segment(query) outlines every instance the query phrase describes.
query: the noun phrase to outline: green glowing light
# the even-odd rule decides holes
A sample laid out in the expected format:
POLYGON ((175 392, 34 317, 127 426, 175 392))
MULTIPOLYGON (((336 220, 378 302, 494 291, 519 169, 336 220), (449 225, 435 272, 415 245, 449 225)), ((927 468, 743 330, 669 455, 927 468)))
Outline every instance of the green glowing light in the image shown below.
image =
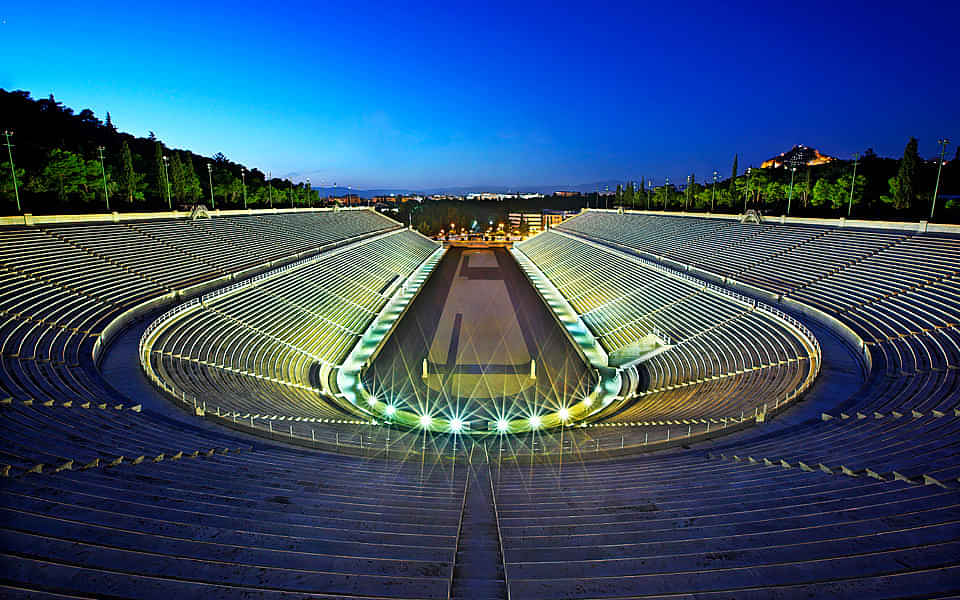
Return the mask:
POLYGON ((529 424, 532 429, 538 429, 542 424, 541 416, 536 415, 532 415, 528 420, 529 424))
POLYGON ((502 433, 506 432, 509 428, 509 422, 504 419, 499 419, 496 424, 497 431, 502 433))
POLYGON ((429 428, 431 425, 433 420, 431 416, 427 414, 419 416, 419 423, 421 427, 425 428, 429 428))
POLYGON ((388 404, 385 408, 385 414, 388 416, 393 416, 396 412, 396 408, 393 404, 388 404))

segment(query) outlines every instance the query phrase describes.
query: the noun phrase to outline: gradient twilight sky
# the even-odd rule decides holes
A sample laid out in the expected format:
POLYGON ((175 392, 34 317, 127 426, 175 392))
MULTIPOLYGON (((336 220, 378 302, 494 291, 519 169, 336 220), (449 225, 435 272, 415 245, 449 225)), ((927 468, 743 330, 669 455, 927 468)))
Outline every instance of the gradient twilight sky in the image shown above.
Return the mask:
POLYGON ((668 176, 678 181, 693 170, 702 181, 716 168, 726 178, 735 151, 743 168, 802 143, 843 158, 871 146, 881 155, 899 156, 910 134, 919 138, 921 155, 933 156, 938 136, 960 141, 960 2, 658 2, 457 2, 237 2, 6 2, 0 8, 0 88, 28 90, 36 97, 54 96, 73 109, 91 108, 102 119, 108 110, 119 129, 142 136, 153 130, 166 144, 208 154, 221 151, 232 159, 280 176, 311 177, 314 185, 337 183, 359 187, 573 184, 609 179, 668 176))

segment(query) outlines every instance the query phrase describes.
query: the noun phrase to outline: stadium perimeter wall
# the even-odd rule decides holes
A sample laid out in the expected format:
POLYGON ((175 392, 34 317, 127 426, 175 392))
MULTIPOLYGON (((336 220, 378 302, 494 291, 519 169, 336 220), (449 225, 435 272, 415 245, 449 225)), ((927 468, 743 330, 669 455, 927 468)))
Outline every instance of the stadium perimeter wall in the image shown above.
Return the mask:
MULTIPOLYGON (((895 230, 919 233, 942 233, 960 235, 960 225, 935 223, 924 220, 917 222, 909 222, 836 218, 788 217, 784 215, 776 216, 761 216, 764 223, 804 225, 815 225, 840 228, 855 228, 889 230, 895 230)), ((671 211, 642 210, 626 209, 622 210, 610 209, 591 209, 582 209, 582 211, 631 214, 696 218, 702 218, 739 221, 744 218, 744 214, 731 214, 671 211)))

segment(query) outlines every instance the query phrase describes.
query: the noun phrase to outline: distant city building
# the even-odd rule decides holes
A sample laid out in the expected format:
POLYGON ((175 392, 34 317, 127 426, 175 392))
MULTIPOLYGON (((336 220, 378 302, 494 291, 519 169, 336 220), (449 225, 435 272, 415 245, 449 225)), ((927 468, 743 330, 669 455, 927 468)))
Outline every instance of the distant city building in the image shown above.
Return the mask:
POLYGON ((543 230, 543 215, 538 212, 513 212, 508 215, 512 230, 516 230, 520 229, 522 224, 526 223, 529 234, 537 233, 543 230))
POLYGON ((545 195, 538 193, 515 193, 476 192, 466 194, 466 199, 470 200, 493 201, 499 201, 513 199, 534 199, 543 198, 545 195))
POLYGON ((547 209, 542 212, 542 223, 544 227, 549 228, 554 227, 569 218, 579 213, 576 211, 570 211, 547 209))
POLYGON ((786 152, 782 153, 778 156, 767 160, 761 164, 761 168, 778 168, 796 166, 813 166, 825 164, 833 161, 837 158, 822 154, 816 149, 807 147, 803 145, 798 145, 786 152))

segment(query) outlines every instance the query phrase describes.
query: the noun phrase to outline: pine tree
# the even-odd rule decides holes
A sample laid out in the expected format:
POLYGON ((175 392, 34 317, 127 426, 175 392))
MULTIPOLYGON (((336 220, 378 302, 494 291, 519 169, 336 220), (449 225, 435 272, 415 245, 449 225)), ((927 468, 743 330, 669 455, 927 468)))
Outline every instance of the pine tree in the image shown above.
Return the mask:
POLYGON ((121 148, 120 167, 120 186, 123 193, 131 204, 138 200, 143 200, 143 195, 140 184, 144 176, 137 173, 134 168, 132 153, 126 140, 124 141, 121 148))
POLYGON ((109 110, 106 114, 105 126, 112 131, 113 131, 117 130, 113 123, 111 117, 109 110))
POLYGON ((736 152, 733 160, 732 171, 729 187, 729 193, 732 200, 736 198, 735 188, 735 184, 738 173, 738 155, 736 152))
POLYGON ((183 171, 184 189, 184 193, 190 200, 194 204, 198 203, 202 192, 199 178, 193 166, 191 152, 184 152, 181 161, 181 167, 183 171))
POLYGON ((170 177, 172 185, 172 194, 178 201, 183 202, 186 197, 186 184, 184 178, 184 170, 179 153, 173 151, 170 161, 170 177))
POLYGON ((911 137, 905 148, 903 157, 900 162, 897 175, 889 180, 890 195, 881 197, 882 201, 892 204, 895 209, 899 210, 908 209, 916 198, 915 178, 919 162, 917 138, 911 137))

